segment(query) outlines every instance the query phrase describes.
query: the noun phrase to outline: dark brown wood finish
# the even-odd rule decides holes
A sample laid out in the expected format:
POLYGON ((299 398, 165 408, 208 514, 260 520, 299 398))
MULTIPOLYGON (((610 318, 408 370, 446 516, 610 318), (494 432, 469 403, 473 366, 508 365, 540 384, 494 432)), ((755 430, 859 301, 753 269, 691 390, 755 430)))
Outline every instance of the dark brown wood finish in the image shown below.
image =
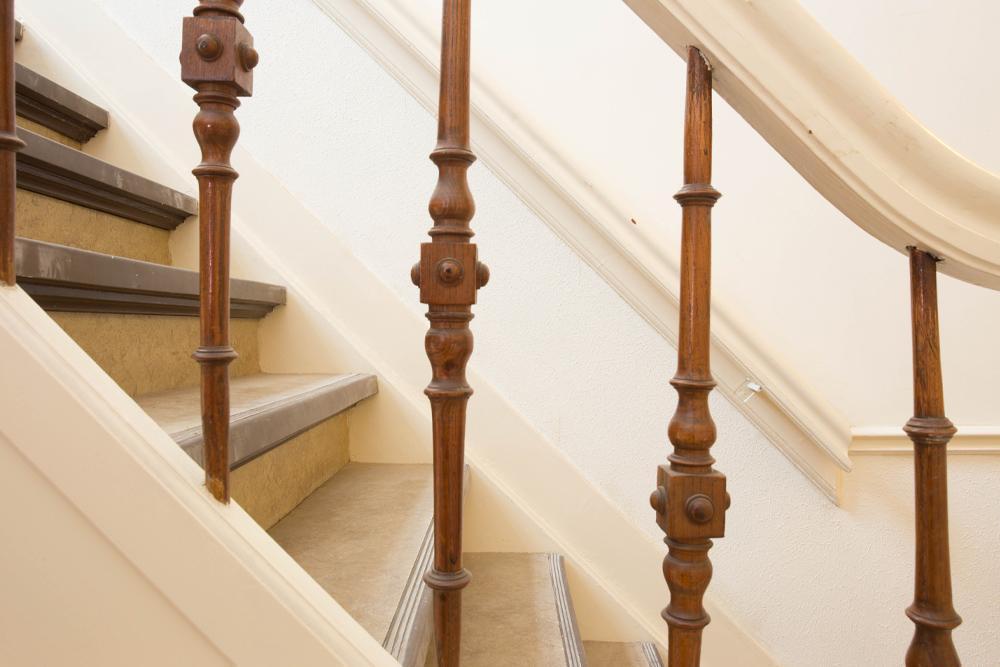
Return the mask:
POLYGON ((674 450, 669 464, 658 467, 658 486, 650 497, 660 527, 665 533, 668 552, 662 568, 670 591, 670 602, 662 614, 669 627, 669 667, 694 667, 700 663, 702 630, 711 621, 703 606, 703 597, 713 570, 708 555, 712 538, 723 536, 729 499, 724 475, 714 470, 710 448, 716 440, 716 429, 709 410, 708 395, 715 385, 710 369, 710 316, 711 210, 720 195, 711 185, 712 115, 712 78, 709 64, 697 48, 689 48, 685 126, 684 185, 675 197, 683 209, 678 371, 671 382, 678 394, 678 406, 667 431, 674 450))
POLYGON ((200 205, 200 258, 201 344, 193 356, 202 366, 202 415, 205 445, 206 487, 220 502, 229 503, 229 383, 228 366, 237 356, 229 342, 230 298, 230 226, 233 185, 238 175, 229 162, 241 129, 234 113, 240 104, 238 98, 252 96, 252 71, 258 61, 252 37, 243 25, 244 19, 240 11, 244 0, 202 0, 192 16, 184 19, 181 60, 183 81, 198 91, 194 98, 200 109, 194 121, 194 132, 202 152, 202 162, 194 171, 199 183, 200 205))
POLYGON ((937 257, 916 248, 910 248, 911 295, 914 391, 914 415, 904 427, 914 444, 915 466, 916 567, 914 603, 907 609, 907 614, 917 627, 905 659, 907 667, 957 667, 960 663, 952 638, 952 632, 962 621, 953 607, 950 566, 947 485, 947 445, 957 430, 945 415, 939 337, 936 274, 937 257))
POLYGON ((428 209, 435 223, 429 232, 432 241, 421 245, 421 261, 412 268, 412 281, 420 287, 420 301, 428 306, 429 329, 424 342, 432 370, 432 379, 425 391, 431 402, 433 429, 434 519, 434 567, 424 577, 433 594, 436 653, 440 667, 454 667, 459 664, 461 628, 461 591, 471 580, 462 563, 462 511, 466 409, 472 389, 466 381, 465 370, 473 348, 473 337, 469 326, 478 288, 486 284, 489 276, 486 266, 479 262, 470 224, 476 209, 467 181, 467 170, 476 159, 470 148, 470 114, 471 0, 444 0, 443 13, 441 72, 438 141, 430 159, 439 167, 439 180, 428 209))
POLYGON ((14 241, 15 235, 16 153, 25 145, 16 133, 14 52, 15 34, 14 0, 0 0, 0 283, 12 285, 16 282, 14 241))

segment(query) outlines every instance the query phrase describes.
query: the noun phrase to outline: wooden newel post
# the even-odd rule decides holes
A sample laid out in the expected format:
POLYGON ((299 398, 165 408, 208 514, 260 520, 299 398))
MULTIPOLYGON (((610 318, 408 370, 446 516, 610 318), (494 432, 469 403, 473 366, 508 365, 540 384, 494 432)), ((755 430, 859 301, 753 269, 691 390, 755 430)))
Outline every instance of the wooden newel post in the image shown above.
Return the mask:
POLYGON ((470 148, 470 56, 471 0, 444 0, 438 142, 430 158, 439 168, 439 179, 428 208, 434 223, 429 232, 432 241, 421 245, 420 261, 412 268, 411 279, 420 289, 420 301, 428 306, 429 329, 424 343, 432 369, 432 379, 425 391, 431 402, 433 426, 434 521, 434 563, 424 580, 433 592, 435 642, 439 666, 452 667, 459 665, 461 626, 461 591, 471 579, 462 565, 462 516, 466 407, 472 392, 464 373, 473 349, 473 337, 469 326, 478 288, 485 285, 489 277, 488 268, 478 261, 476 245, 469 241, 474 234, 470 226, 476 208, 467 181, 467 170, 476 159, 470 148))
POLYGON ((0 283, 10 285, 16 283, 15 252, 16 153, 26 144, 17 137, 15 111, 15 66, 14 62, 15 28, 14 0, 0 0, 0 85, 0 283))
POLYGON ((662 567, 670 593, 670 603, 661 614, 669 626, 669 667, 696 667, 700 661, 702 630, 711 621, 702 604, 713 571, 708 555, 712 538, 723 537, 729 499, 724 475, 712 469, 714 460, 709 451, 716 438, 716 429, 709 410, 708 396, 715 385, 710 370, 710 330, 711 210, 720 195, 711 185, 712 79, 710 66, 697 48, 690 47, 688 55, 684 168, 685 184, 675 197, 683 208, 678 370, 671 382, 678 394, 678 406, 667 431, 674 450, 668 464, 658 467, 658 485, 650 499, 669 550, 662 567))
POLYGON ((904 428, 914 444, 915 468, 916 553, 914 602, 905 612, 917 627, 905 659, 907 667, 957 667, 960 663, 952 638, 952 632, 962 621, 953 607, 950 567, 947 486, 947 445, 957 430, 945 415, 939 337, 936 277, 937 258, 922 250, 910 248, 912 330, 913 342, 914 414, 904 428))
POLYGON ((240 104, 238 97, 252 96, 252 71, 259 60, 239 9, 244 0, 201 0, 192 17, 184 18, 181 60, 183 81, 198 91, 194 98, 200 109, 194 120, 194 132, 202 152, 202 162, 193 171, 199 182, 200 208, 200 345, 193 356, 202 366, 202 415, 204 435, 206 486, 220 502, 229 502, 229 385, 228 366, 237 356, 229 342, 230 298, 229 268, 230 262, 230 227, 233 184, 238 175, 229 162, 241 129, 234 113, 240 104))

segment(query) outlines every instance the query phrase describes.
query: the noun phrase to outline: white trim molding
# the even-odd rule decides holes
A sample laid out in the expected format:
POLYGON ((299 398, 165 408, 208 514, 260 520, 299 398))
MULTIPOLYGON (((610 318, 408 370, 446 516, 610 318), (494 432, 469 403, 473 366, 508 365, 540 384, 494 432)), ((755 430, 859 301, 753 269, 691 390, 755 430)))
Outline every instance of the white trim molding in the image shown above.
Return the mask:
MULTIPOLYGON (((861 427, 852 429, 851 456, 858 455, 912 454, 913 446, 908 436, 903 432, 901 427, 861 427)), ((1000 455, 1000 425, 996 426, 958 426, 958 432, 947 446, 949 455, 1000 455)))
POLYGON ((818 191, 861 228, 902 253, 909 246, 918 246, 943 258, 941 270, 961 280, 1000 290, 1000 179, 952 150, 921 124, 795 0, 769 0, 763 3, 740 0, 624 0, 628 6, 674 50, 683 54, 688 45, 697 45, 712 63, 716 91, 818 191))
MULTIPOLYGON (((202 471, 22 289, 0 286, 0 351, 4 359, 5 382, 0 387, 0 440, 4 440, 72 505, 72 511, 88 523, 231 664, 258 666, 281 664, 391 667, 396 661, 236 504, 224 505, 215 501, 204 488, 202 471), (58 418, 43 418, 41 407, 58 418)), ((6 555, 14 561, 47 545, 23 544, 6 555)), ((21 500, 8 494, 2 501, 10 506, 21 500)))
MULTIPOLYGON (((627 215, 582 178, 480 82, 474 79, 472 121, 475 150, 485 164, 667 341, 676 346, 678 311, 676 292, 678 269, 673 261, 637 234, 627 215)), ((850 430, 847 420, 791 370, 765 352, 733 315, 716 304, 713 308, 712 368, 721 393, 767 436, 769 440, 829 498, 838 503, 842 474, 852 468, 848 453, 850 430)), ((437 110, 437 45, 397 0, 313 0, 429 111, 437 110)))

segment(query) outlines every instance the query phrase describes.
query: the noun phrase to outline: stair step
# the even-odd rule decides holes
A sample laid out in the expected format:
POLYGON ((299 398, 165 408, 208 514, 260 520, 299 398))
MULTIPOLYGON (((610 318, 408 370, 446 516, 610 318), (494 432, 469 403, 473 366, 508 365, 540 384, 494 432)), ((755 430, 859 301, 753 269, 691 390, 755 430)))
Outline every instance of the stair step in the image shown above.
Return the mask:
POLYGON ((109 115, 107 111, 73 92, 20 64, 15 64, 16 97, 16 111, 17 115, 83 144, 109 125, 109 115))
POLYGON ((431 468, 427 465, 371 464, 351 462, 270 530, 270 534, 312 577, 405 667, 422 664, 430 637, 430 599, 421 577, 430 563, 432 547, 429 530, 433 513, 431 468))
MULTIPOLYGON (((197 386, 200 376, 199 366, 192 358, 192 354, 199 345, 199 319, 192 317, 66 312, 51 312, 50 316, 127 394, 133 397, 184 387, 197 386)), ((261 373, 258 334, 260 320, 238 319, 231 322, 230 341, 239 357, 229 366, 230 377, 234 378, 261 373)))
POLYGON ((17 134, 27 144, 17 155, 17 184, 20 188, 171 231, 199 210, 195 199, 177 191, 100 160, 75 149, 21 128, 17 134))
MULTIPOLYGON (((197 316, 199 312, 199 277, 198 272, 33 240, 20 238, 15 241, 17 281, 43 308, 50 311, 186 316, 197 316)), ((285 303, 286 292, 284 287, 252 281, 233 279, 231 283, 231 315, 235 318, 263 318, 277 306, 285 303)))
MULTIPOLYGON (((233 468, 240 466, 320 423, 348 409, 377 392, 377 379, 371 374, 350 373, 335 375, 282 374, 256 374, 232 379, 230 385, 230 463, 233 468)), ((203 459, 203 434, 201 422, 200 389, 196 386, 136 397, 136 402, 200 465, 203 459)))
POLYGON ((586 661, 565 576, 563 556, 556 554, 489 553, 470 553, 465 555, 464 564, 472 576, 472 582, 463 592, 463 619, 461 664, 465 667, 490 667, 532 665, 583 667, 586 661))
POLYGON ((584 646, 586 653, 588 667, 663 667, 663 663, 658 650, 652 642, 633 642, 629 643, 584 641, 584 646))

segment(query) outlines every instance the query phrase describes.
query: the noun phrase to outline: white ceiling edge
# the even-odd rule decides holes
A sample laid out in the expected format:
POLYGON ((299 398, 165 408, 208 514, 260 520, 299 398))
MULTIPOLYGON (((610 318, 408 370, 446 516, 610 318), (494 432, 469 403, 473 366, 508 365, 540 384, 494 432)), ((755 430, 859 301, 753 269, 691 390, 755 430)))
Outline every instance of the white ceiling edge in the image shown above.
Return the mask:
MULTIPOLYGON (((520 119, 507 111, 507 107, 473 76, 472 146, 484 163, 664 338, 676 346, 679 306, 674 286, 678 283, 678 268, 668 256, 637 234, 627 215, 583 180, 520 119)), ((841 475, 852 468, 848 452, 851 436, 849 423, 836 409, 786 365, 767 354, 735 316, 713 304, 712 360, 719 391, 764 433, 785 456, 832 501, 839 502, 841 475), (748 383, 758 386, 760 390, 748 391, 748 383)), ((438 96, 438 46, 397 0, 313 0, 426 108, 436 111, 438 96)))
MULTIPOLYGON (((716 91, 818 191, 858 226, 901 253, 915 245, 942 258, 940 270, 961 280, 1000 290, 1000 179, 951 149, 919 122, 795 0, 748 2, 744 0, 623 0, 626 4, 676 52, 683 54, 689 45, 698 46, 713 65, 716 91)), ((781 206, 781 192, 775 192, 775 206, 781 206)))

